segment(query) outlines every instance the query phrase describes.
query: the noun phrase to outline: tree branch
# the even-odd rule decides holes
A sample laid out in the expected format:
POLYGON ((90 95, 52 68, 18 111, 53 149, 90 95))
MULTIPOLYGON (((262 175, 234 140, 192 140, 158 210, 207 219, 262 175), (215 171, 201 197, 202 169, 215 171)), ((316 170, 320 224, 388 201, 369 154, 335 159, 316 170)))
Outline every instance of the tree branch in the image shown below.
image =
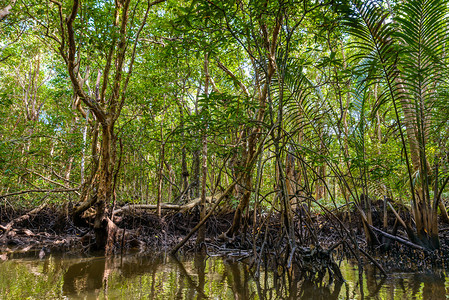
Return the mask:
POLYGON ((237 83, 242 90, 246 97, 250 97, 250 96, 247 89, 243 83, 238 79, 237 79, 236 75, 220 62, 221 61, 217 58, 216 60, 217 66, 225 72, 228 76, 232 78, 233 81, 237 83))
POLYGON ((389 234, 375 227, 368 224, 369 227, 373 230, 384 236, 386 236, 385 237, 403 244, 412 248, 424 251, 426 251, 426 249, 419 245, 413 243, 404 239, 400 238, 400 237, 389 234))
POLYGON ((69 189, 36 189, 21 191, 11 193, 2 195, 0 195, 0 199, 3 198, 29 193, 58 193, 73 192, 78 191, 78 188, 71 188, 69 189))
MULTIPOLYGON (((179 205, 167 203, 161 203, 160 205, 161 209, 168 209, 180 211, 186 211, 194 207, 200 203, 201 199, 202 198, 196 198, 196 199, 184 205, 179 205)), ((113 215, 119 214, 126 211, 133 210, 145 209, 146 210, 153 209, 157 209, 157 205, 145 204, 136 204, 134 205, 126 205, 121 208, 118 209, 113 211, 113 215)), ((208 202, 212 202, 213 198, 216 198, 214 197, 207 197, 208 202)))
MULTIPOLYGON (((68 187, 58 182, 46 177, 45 176, 30 169, 25 169, 26 171, 36 175, 45 180, 49 182, 57 185, 65 189, 70 189, 70 187, 68 187)), ((80 195, 79 192, 75 191, 76 194, 79 195, 80 195)))
POLYGON ((79 96, 82 101, 91 109, 99 121, 103 124, 106 122, 106 114, 99 104, 88 96, 82 88, 75 73, 76 61, 75 55, 76 51, 75 34, 74 32, 73 23, 76 18, 79 7, 79 0, 74 0, 73 2, 72 11, 67 18, 67 20, 68 48, 69 53, 67 59, 67 65, 70 78, 74 88, 75 93, 79 96))

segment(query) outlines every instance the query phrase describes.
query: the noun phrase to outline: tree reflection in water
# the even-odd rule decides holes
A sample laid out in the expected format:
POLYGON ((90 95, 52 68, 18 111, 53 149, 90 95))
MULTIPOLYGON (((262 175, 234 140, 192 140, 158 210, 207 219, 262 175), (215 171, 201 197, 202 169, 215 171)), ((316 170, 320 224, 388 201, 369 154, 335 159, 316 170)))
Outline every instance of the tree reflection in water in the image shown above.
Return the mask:
POLYGON ((342 262, 342 271, 346 282, 329 282, 326 277, 320 281, 301 278, 300 273, 277 270, 271 271, 261 270, 260 276, 256 279, 253 269, 246 264, 226 259, 203 256, 182 259, 161 255, 151 257, 134 255, 121 257, 108 257, 68 259, 51 255, 46 260, 14 259, 0 263, 0 286, 1 298, 52 297, 59 298, 66 297, 124 299, 210 299, 349 299, 411 299, 415 298, 436 299, 444 298, 446 294, 446 278, 444 273, 439 274, 393 273, 386 279, 376 273, 376 269, 369 266, 364 266, 364 273, 359 275, 357 267, 347 262, 342 262))

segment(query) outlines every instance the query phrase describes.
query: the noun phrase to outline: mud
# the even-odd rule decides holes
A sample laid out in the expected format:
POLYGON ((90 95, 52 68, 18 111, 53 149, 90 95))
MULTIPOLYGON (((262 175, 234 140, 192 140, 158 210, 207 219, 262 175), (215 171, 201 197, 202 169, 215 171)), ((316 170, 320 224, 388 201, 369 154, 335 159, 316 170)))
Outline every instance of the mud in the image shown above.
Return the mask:
MULTIPOLYGON (((333 254, 336 259, 350 258, 357 259, 363 264, 372 263, 366 256, 359 255, 349 248, 348 238, 344 234, 343 225, 351 232, 359 247, 370 254, 388 272, 445 269, 449 260, 449 225, 441 222, 439 227, 440 233, 441 249, 433 252, 418 251, 392 241, 389 248, 379 247, 372 249, 367 248, 359 214, 354 210, 338 211, 332 213, 343 222, 338 222, 334 216, 313 214, 310 219, 299 212, 295 214, 294 221, 298 247, 307 252, 317 247, 321 249, 333 248, 333 254)), ((34 252, 38 255, 45 255, 52 251, 78 254, 92 252, 95 241, 93 230, 93 219, 88 213, 82 221, 74 222, 69 216, 70 207, 46 207, 23 222, 15 223, 13 228, 6 234, 0 229, 0 239, 1 259, 7 259, 7 253, 18 252, 34 252)), ((208 255, 222 255, 241 260, 245 259, 254 264, 254 250, 259 251, 263 248, 275 258, 275 264, 287 264, 280 257, 285 258, 288 248, 286 236, 282 229, 280 215, 276 214, 271 215, 263 214, 258 215, 254 223, 253 212, 249 213, 243 223, 243 233, 232 239, 222 240, 218 238, 220 234, 227 230, 232 222, 233 211, 212 216, 206 223, 206 250, 208 255)), ((198 208, 183 213, 166 211, 160 219, 151 211, 133 211, 114 218, 114 223, 126 233, 117 243, 115 253, 134 252, 167 252, 177 244, 200 221, 198 208)), ((0 212, 0 222, 3 227, 11 221, 30 211, 1 207, 0 212)), ((382 228, 382 216, 381 203, 375 203, 372 214, 374 227, 382 228)), ((196 252, 194 235, 181 250, 185 254, 196 252)), ((389 214, 387 231, 391 233, 395 222, 393 213, 389 214)), ((406 231, 399 225, 397 235, 406 238, 406 231)), ((402 218, 410 218, 405 211, 398 208, 402 218)))

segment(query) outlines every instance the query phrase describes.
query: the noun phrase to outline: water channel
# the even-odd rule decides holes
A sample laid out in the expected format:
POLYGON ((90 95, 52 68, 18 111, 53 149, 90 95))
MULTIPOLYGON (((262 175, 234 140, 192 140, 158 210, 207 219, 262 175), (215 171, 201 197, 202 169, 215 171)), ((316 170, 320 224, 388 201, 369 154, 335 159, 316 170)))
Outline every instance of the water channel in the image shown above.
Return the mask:
POLYGON ((436 273, 394 273, 385 278, 379 275, 374 268, 365 265, 364 272, 359 272, 357 265, 347 261, 341 261, 341 269, 346 282, 342 283, 333 282, 330 284, 325 280, 319 284, 285 275, 281 275, 276 271, 262 271, 257 279, 247 264, 231 259, 216 257, 195 257, 178 259, 165 255, 144 255, 138 254, 110 257, 76 257, 72 255, 48 254, 40 260, 36 251, 35 255, 12 253, 0 255, 0 299, 164 299, 341 299, 449 299, 449 282, 444 272, 436 273))

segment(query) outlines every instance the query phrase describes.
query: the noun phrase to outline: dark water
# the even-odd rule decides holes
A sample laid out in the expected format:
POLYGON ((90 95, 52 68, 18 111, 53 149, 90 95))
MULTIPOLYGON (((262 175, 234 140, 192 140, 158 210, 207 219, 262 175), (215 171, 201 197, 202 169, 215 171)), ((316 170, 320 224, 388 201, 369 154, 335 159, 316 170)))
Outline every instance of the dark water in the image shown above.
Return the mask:
POLYGON ((363 273, 359 272, 357 266, 347 262, 341 262, 342 273, 347 282, 339 284, 334 282, 329 284, 326 280, 320 284, 294 278, 271 271, 263 272, 257 280, 246 264, 211 256, 205 260, 201 257, 179 260, 164 255, 146 256, 136 254, 122 257, 101 257, 75 258, 62 255, 47 255, 44 259, 19 257, 21 255, 9 253, 6 257, 3 251, 0 263, 0 299, 167 299, 342 299, 449 299, 449 282, 444 274, 395 273, 386 278, 377 275, 375 269, 366 266, 363 273))

